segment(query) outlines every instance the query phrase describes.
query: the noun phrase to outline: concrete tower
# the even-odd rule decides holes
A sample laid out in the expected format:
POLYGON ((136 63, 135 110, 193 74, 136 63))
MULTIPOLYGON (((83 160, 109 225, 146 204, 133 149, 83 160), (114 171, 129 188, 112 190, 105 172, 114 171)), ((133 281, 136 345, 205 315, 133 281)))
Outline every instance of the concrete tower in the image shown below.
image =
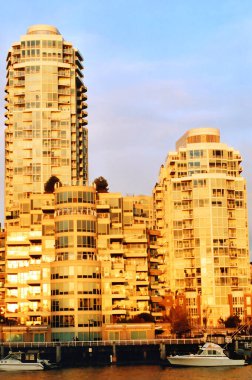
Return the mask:
MULTIPOLYGON (((22 36, 20 41, 12 45, 7 57, 5 154, 5 214, 6 244, 5 317, 24 328, 18 335, 17 339, 22 340, 26 328, 40 329, 29 332, 31 341, 51 339, 69 340, 77 334, 82 339, 88 339, 89 321, 93 322, 93 329, 99 330, 101 322, 99 298, 100 290, 100 274, 96 259, 95 188, 87 186, 88 178, 88 166, 86 118, 86 88, 82 80, 82 56, 70 43, 66 42, 55 27, 46 25, 37 25, 29 28, 26 35, 22 36)), ((3 339, 12 341, 14 334, 7 331, 3 339)))
POLYGON ((86 88, 83 83, 82 64, 83 59, 78 51, 70 43, 65 41, 60 33, 55 27, 46 25, 36 25, 29 28, 26 35, 22 36, 20 41, 12 45, 7 57, 6 114, 5 147, 5 206, 6 226, 10 223, 16 223, 19 216, 19 200, 24 196, 28 197, 32 194, 43 193, 45 184, 51 176, 56 176, 63 185, 86 184, 88 177, 88 170, 86 116, 86 88))
POLYGON ((232 314, 236 314, 243 318, 243 294, 249 291, 249 254, 246 186, 245 180, 241 175, 241 157, 239 152, 220 141, 219 129, 210 128, 191 129, 183 135, 176 145, 176 151, 168 154, 165 164, 161 167, 159 181, 154 190, 156 227, 161 231, 163 247, 166 253, 167 277, 167 288, 175 294, 182 293, 186 296, 190 319, 197 324, 204 322, 210 325, 216 325, 220 317, 225 318, 232 314))

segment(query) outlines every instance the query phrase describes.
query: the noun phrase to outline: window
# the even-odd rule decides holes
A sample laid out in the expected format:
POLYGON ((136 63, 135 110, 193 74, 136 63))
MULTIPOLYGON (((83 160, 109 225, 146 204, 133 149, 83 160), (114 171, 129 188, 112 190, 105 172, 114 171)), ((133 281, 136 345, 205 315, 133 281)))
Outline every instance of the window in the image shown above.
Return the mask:
POLYGON ((133 340, 146 339, 147 335, 146 331, 131 331, 130 336, 131 334, 131 339, 133 340))
POLYGON ((120 340, 120 332, 118 331, 110 331, 109 334, 109 340, 120 340))

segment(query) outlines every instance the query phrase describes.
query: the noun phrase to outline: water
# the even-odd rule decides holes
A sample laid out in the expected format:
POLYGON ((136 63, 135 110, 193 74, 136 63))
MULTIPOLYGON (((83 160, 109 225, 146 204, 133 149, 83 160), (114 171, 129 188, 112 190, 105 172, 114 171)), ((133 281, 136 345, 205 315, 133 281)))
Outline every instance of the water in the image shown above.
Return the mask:
POLYGON ((111 366, 99 368, 76 368, 34 372, 19 372, 14 373, 0 372, 0 380, 83 380, 189 380, 252 380, 252 365, 234 368, 175 368, 167 367, 163 369, 158 366, 142 366, 111 366))

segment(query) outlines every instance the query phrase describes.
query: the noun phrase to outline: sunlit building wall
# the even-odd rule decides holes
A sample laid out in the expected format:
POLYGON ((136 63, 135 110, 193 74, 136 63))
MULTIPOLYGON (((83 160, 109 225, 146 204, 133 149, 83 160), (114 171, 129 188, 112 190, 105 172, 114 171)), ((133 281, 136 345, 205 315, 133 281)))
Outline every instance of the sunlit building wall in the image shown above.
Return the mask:
POLYGON ((97 260, 97 233, 96 210, 96 193, 94 187, 82 186, 68 186, 63 187, 58 187, 55 192, 55 260, 51 265, 51 318, 52 340, 71 340, 74 336, 81 340, 96 340, 101 338, 101 326, 102 322, 101 309, 101 279, 100 264, 97 260))
POLYGON ((137 196, 125 196, 123 199, 123 218, 124 240, 124 252, 126 267, 125 266, 127 284, 126 289, 129 300, 129 312, 132 317, 141 313, 150 313, 149 277, 148 270, 148 250, 149 246, 148 231, 152 224, 153 208, 152 197, 148 196, 139 195, 137 196))
POLYGON ((0 320, 4 321, 5 305, 5 286, 6 270, 5 251, 6 232, 3 230, 1 231, 0 232, 0 320))
MULTIPOLYGON (((10 324, 17 324, 30 327, 33 326, 48 326, 50 323, 51 298, 50 283, 50 264, 55 259, 54 246, 54 194, 31 194, 29 198, 20 199, 20 226, 9 226, 6 238, 6 280, 5 287, 6 291, 5 298, 5 316, 10 324)), ((33 341, 45 340, 46 329, 42 327, 41 331, 34 331, 33 341)), ((8 340, 14 339, 14 336, 7 332, 5 338, 8 340)), ((18 340, 23 340, 21 332, 15 338, 18 340)))
MULTIPOLYGON (((5 217, 6 239, 6 293, 5 300, 6 316, 9 321, 32 328, 32 326, 58 326, 56 316, 51 313, 56 304, 51 304, 51 296, 55 289, 54 280, 52 289, 51 271, 58 270, 51 263, 58 260, 58 251, 55 251, 55 246, 58 242, 58 235, 55 236, 54 201, 53 188, 51 192, 45 191, 45 185, 51 177, 58 180, 62 186, 86 185, 88 180, 88 159, 86 119, 86 88, 83 82, 82 65, 83 58, 73 45, 65 40, 55 27, 46 25, 34 25, 28 29, 26 34, 21 37, 19 42, 12 44, 7 56, 6 110, 5 149, 5 217)), ((42 331, 40 336, 34 336, 34 340, 44 340, 42 331)))
MULTIPOLYGON (((239 152, 220 141, 219 129, 203 128, 190 130, 177 142, 176 151, 168 154, 165 164, 160 168, 160 178, 154 190, 154 210, 155 228, 160 230, 166 252, 167 275, 166 280, 167 288, 175 294, 179 292, 187 294, 189 313, 195 324, 207 320, 208 325, 216 325, 219 318, 227 318, 230 314, 229 295, 235 292, 248 292, 250 284, 247 207, 246 182, 242 176, 241 157, 239 152), (199 301, 201 310, 200 315, 198 309, 199 301)), ((239 300, 235 310, 243 319, 243 309, 239 300)))
POLYGON ((150 312, 149 302, 150 298, 149 293, 148 260, 148 247, 147 230, 150 226, 152 215, 152 198, 149 196, 123 196, 119 193, 99 193, 97 203, 98 241, 98 257, 101 262, 102 270, 102 305, 103 323, 109 323, 119 321, 127 318, 131 318, 143 312, 150 312))
MULTIPOLYGON (((100 264, 97 260, 97 242, 96 199, 95 188, 86 186, 60 186, 55 189, 55 193, 45 194, 33 194, 21 203, 21 218, 26 227, 10 226, 6 244, 6 257, 7 261, 5 286, 6 290, 5 304, 6 310, 5 317, 14 324, 31 328, 36 328, 32 341, 43 341, 48 338, 55 341, 59 340, 63 341, 70 340, 74 337, 80 340, 96 340, 101 338, 101 283, 100 264)), ((19 333, 15 335, 15 339, 23 340, 23 334, 19 333)), ((6 340, 14 339, 14 335, 10 336, 6 333, 6 340)))
POLYGON ((160 242, 160 231, 151 229, 147 230, 148 248, 148 268, 149 284, 150 306, 150 312, 157 322, 158 321, 166 319, 169 315, 167 315, 165 305, 165 300, 167 296, 166 276, 165 253, 160 242))
POLYGON ((55 27, 46 25, 36 25, 30 27, 20 40, 12 45, 7 56, 7 68, 6 99, 5 160, 5 228, 10 224, 17 224, 20 210, 20 198, 26 195, 43 193, 46 181, 52 176, 58 177, 62 184, 72 185, 72 183, 87 184, 88 170, 86 115, 86 88, 83 83, 82 64, 83 59, 80 54, 71 43, 65 41, 60 33, 55 27))

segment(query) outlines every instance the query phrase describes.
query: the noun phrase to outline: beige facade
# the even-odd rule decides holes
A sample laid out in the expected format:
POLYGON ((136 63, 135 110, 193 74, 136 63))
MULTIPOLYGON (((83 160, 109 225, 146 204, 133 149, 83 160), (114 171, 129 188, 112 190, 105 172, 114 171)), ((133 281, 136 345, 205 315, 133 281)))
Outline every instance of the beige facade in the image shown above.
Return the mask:
MULTIPOLYGON (((7 56, 5 155, 5 217, 6 239, 6 282, 5 307, 8 320, 30 328, 34 326, 52 326, 51 335, 52 339, 67 339, 78 331, 86 340, 91 323, 99 336, 100 316, 100 301, 96 301, 96 292, 99 298, 100 288, 95 288, 92 294, 77 289, 77 283, 79 276, 78 272, 84 268, 95 276, 93 282, 100 282, 100 270, 96 260, 96 234, 95 191, 93 187, 86 188, 88 177, 88 163, 86 117, 86 88, 83 82, 82 65, 83 58, 73 45, 65 40, 55 27, 46 25, 36 25, 29 28, 19 41, 13 44, 7 56), (65 187, 59 188, 55 194, 44 187, 52 178, 65 187), (92 225, 93 231, 84 230, 88 226, 92 225), (81 244, 90 244, 88 251, 81 244), (71 224, 71 231, 63 229, 71 224), (88 309, 90 315, 83 316, 88 309), (89 301, 84 301, 87 293, 89 301), (81 215, 77 210, 84 210, 81 215), (71 199, 69 193, 75 194, 71 199), (83 197, 74 196, 81 193, 83 197), (74 186, 70 192, 69 187, 74 186), (89 199, 86 203, 85 196, 89 199)), ((44 332, 33 339, 42 340, 46 336, 44 332)))
POLYGON ((5 154, 5 232, 0 232, 1 271, 0 310, 7 319, 9 326, 2 329, 3 340, 66 341, 75 338, 86 341, 119 336, 129 337, 130 329, 105 325, 133 319, 141 313, 152 314, 156 321, 167 320, 171 307, 178 305, 186 309, 192 324, 197 325, 206 321, 209 326, 216 325, 220 317, 224 319, 233 313, 244 319, 252 317, 248 238, 248 228, 245 179, 241 176, 241 156, 236 150, 221 142, 219 131, 211 128, 194 129, 189 131, 177 142, 176 151, 168 154, 152 196, 124 196, 119 193, 97 193, 94 186, 88 186, 88 159, 86 119, 86 88, 83 82, 81 54, 70 43, 65 41, 56 28, 48 25, 34 25, 18 42, 13 44, 7 56, 5 154))
MULTIPOLYGON (((235 292, 248 292, 250 287, 247 204, 246 185, 245 180, 241 175, 242 170, 240 153, 220 141, 219 129, 203 128, 190 130, 177 142, 176 151, 168 154, 165 164, 161 166, 159 181, 154 190, 154 216, 156 223, 156 228, 160 230, 166 252, 167 275, 166 279, 167 289, 174 293, 185 293, 187 299, 189 316, 194 323, 198 323, 197 297, 199 297, 201 307, 200 320, 207 319, 209 325, 216 325, 219 318, 227 318, 230 314, 229 295, 235 292)), ((237 305, 236 313, 243 318, 243 308, 237 305)))
POLYGON ((101 339, 101 334, 102 317, 101 308, 101 277, 100 262, 97 261, 97 252, 96 193, 94 187, 75 186, 58 187, 55 193, 55 261, 51 263, 51 327, 53 340, 71 340, 73 336, 80 340, 101 339))
POLYGON ((12 45, 7 57, 6 111, 5 148, 5 214, 6 218, 5 227, 9 225, 18 224, 18 220, 20 208, 19 201, 25 195, 44 193, 44 185, 51 176, 57 176, 63 185, 80 184, 86 184, 88 177, 87 139, 86 120, 86 88, 83 83, 82 64, 83 59, 78 51, 70 43, 65 41, 59 31, 54 27, 46 25, 36 25, 29 28, 26 34, 22 36, 20 41, 12 45))
MULTIPOLYGON (((48 325, 50 322, 50 300, 51 296, 50 279, 50 266, 55 257, 54 250, 54 194, 32 194, 29 198, 20 199, 20 208, 21 206, 20 219, 26 225, 18 226, 9 226, 6 236, 6 279, 5 286, 6 290, 5 297, 5 316, 10 324, 17 324, 28 327, 33 326, 48 325)), ((45 332, 41 335, 37 335, 35 339, 43 339, 45 332)), ((13 333, 7 339, 14 339, 13 333)), ((22 339, 20 333, 16 339, 22 339)))
POLYGON ((5 320, 4 319, 5 307, 4 301, 5 299, 5 281, 6 267, 5 252, 5 248, 6 232, 2 231, 0 231, 0 322, 5 320))
POLYGON ((102 270, 102 305, 103 323, 117 322, 123 319, 131 318, 141 313, 150 313, 149 277, 148 256, 150 244, 148 238, 148 232, 152 219, 152 197, 148 196, 123 196, 119 193, 98 193, 97 210, 98 234, 98 258, 101 262, 102 270))
POLYGON ((5 316, 9 322, 23 327, 17 334, 9 334, 6 330, 5 339, 23 340, 23 335, 27 327, 32 334, 32 328, 36 327, 35 335, 33 340, 45 340, 49 335, 51 340, 58 340, 65 341, 77 336, 79 340, 100 339, 102 319, 101 310, 101 277, 100 264, 97 260, 96 193, 94 187, 82 186, 60 186, 55 189, 55 193, 47 194, 33 194, 20 205, 26 205, 25 211, 31 223, 25 227, 9 227, 6 240, 6 275, 5 316), (92 326, 92 336, 89 335, 92 326))
POLYGON ((128 324, 124 323, 125 324, 116 323, 118 324, 107 324, 103 327, 102 336, 103 340, 117 341, 124 340, 143 340, 148 339, 153 340, 155 337, 155 323, 144 323, 138 324, 132 323, 128 324))

